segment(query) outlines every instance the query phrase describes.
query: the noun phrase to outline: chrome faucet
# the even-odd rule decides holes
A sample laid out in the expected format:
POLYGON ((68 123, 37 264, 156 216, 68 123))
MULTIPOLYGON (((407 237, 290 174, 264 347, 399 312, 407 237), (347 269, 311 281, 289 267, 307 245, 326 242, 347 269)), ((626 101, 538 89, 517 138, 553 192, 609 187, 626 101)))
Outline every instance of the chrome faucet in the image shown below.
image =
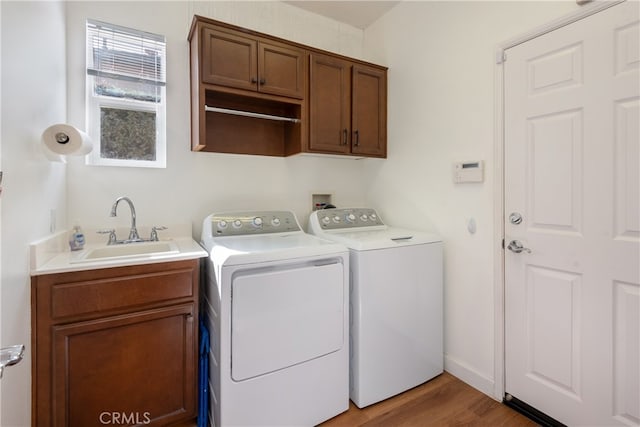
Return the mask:
POLYGON ((113 205, 111 209, 110 216, 115 218, 117 215, 116 213, 119 202, 123 200, 128 203, 131 213, 131 226, 128 238, 128 241, 133 242, 137 241, 141 241, 136 226, 136 215, 135 208, 133 202, 127 196, 122 196, 117 198, 113 205))

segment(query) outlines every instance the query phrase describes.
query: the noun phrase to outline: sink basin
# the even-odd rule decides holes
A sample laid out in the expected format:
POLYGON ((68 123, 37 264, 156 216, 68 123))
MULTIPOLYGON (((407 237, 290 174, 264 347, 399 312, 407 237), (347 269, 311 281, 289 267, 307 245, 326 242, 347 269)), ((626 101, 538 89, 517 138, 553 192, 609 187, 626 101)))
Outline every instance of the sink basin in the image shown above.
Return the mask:
POLYGON ((72 263, 93 261, 134 258, 141 257, 146 257, 150 258, 156 256, 174 254, 179 253, 178 248, 174 242, 170 241, 159 241, 157 242, 142 242, 113 245, 100 247, 88 250, 77 258, 71 260, 72 263))

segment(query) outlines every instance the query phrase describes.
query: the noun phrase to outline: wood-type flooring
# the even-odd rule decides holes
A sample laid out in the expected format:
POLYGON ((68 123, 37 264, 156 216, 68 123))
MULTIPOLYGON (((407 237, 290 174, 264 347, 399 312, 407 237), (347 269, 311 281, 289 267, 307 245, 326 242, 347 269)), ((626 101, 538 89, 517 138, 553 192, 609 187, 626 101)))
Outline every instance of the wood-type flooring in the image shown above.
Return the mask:
POLYGON ((357 408, 351 401, 347 411, 321 424, 320 427, 409 427, 454 426, 496 426, 515 427, 536 426, 537 424, 526 417, 468 385, 450 374, 446 372, 419 386, 386 400, 362 409, 357 408))

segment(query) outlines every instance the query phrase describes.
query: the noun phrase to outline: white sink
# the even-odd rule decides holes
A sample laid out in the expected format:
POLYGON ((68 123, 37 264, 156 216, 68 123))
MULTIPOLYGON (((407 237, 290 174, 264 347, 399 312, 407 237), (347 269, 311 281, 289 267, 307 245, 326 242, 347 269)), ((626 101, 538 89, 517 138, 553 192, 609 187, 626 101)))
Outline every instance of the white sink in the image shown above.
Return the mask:
POLYGON ((77 258, 72 258, 70 262, 72 263, 119 259, 140 258, 150 258, 163 255, 178 254, 179 250, 176 244, 171 241, 158 241, 156 242, 142 242, 121 244, 105 246, 89 249, 84 253, 80 253, 77 258))

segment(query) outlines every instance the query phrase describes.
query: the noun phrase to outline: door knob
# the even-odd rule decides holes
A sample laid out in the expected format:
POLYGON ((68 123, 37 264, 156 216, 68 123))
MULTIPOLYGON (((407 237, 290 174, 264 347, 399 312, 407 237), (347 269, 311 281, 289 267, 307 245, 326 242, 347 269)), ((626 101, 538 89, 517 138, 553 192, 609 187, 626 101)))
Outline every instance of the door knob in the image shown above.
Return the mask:
POLYGON ((13 345, 13 346, 2 348, 0 350, 0 380, 2 377, 3 371, 5 367, 14 365, 20 362, 24 356, 25 346, 23 345, 13 345))
POLYGON ((526 252, 527 253, 531 253, 530 249, 523 246, 521 242, 517 240, 513 240, 508 244, 507 248, 513 252, 516 253, 526 252))

